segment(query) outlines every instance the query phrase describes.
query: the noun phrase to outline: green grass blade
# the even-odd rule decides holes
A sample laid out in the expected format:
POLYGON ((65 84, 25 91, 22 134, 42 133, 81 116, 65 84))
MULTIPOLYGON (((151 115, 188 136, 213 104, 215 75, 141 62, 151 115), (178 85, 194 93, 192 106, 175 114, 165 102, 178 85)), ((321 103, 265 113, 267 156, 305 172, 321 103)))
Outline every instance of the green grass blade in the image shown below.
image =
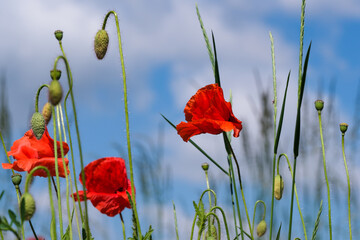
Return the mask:
POLYGON ((206 45, 213 70, 215 73, 215 62, 214 57, 209 40, 208 36, 204 27, 197 4, 196 5, 196 10, 198 18, 203 34, 206 45))
POLYGON ((283 100, 281 112, 279 121, 279 125, 278 125, 276 137, 274 145, 274 154, 276 155, 277 153, 278 145, 282 128, 283 119, 284 115, 285 106, 287 93, 289 80, 290 78, 290 71, 287 78, 286 88, 285 89, 284 98, 283 100))
POLYGON ((280 239, 281 225, 280 223, 280 225, 277 233, 276 240, 279 240, 280 239))
POLYGON ((220 79, 219 70, 217 58, 217 54, 216 49, 215 40, 213 32, 212 31, 212 36, 213 46, 215 59, 215 63, 214 67, 215 67, 214 73, 215 79, 215 83, 216 83, 221 87, 220 79))
POLYGON ((320 221, 320 217, 322 212, 322 202, 324 201, 321 201, 319 210, 317 216, 315 223, 313 232, 312 237, 311 239, 314 240, 316 239, 316 236, 318 229, 320 221))
MULTIPOLYGON (((229 173, 225 170, 214 160, 200 147, 193 141, 190 138, 189 142, 196 148, 206 157, 213 163, 223 172, 227 175, 229 175, 229 173)), ((176 129, 176 126, 169 120, 163 115, 161 114, 162 117, 175 129, 176 129)))
POLYGON ((304 90, 306 78, 307 69, 310 51, 311 47, 311 43, 310 43, 306 56, 304 64, 304 67, 302 75, 302 79, 300 89, 300 93, 298 101, 297 113, 296 122, 295 132, 294 143, 294 153, 295 159, 298 155, 299 146, 300 140, 300 113, 301 105, 303 97, 304 90))

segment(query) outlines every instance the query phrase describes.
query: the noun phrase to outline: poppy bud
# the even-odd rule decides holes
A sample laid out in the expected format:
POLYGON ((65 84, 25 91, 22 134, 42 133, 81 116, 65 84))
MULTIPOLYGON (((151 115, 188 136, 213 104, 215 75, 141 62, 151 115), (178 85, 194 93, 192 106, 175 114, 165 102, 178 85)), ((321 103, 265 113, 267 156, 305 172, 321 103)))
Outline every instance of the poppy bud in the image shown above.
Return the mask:
POLYGON ((52 112, 52 105, 48 102, 43 106, 42 113, 43 117, 45 121, 46 126, 49 122, 51 118, 52 112))
POLYGON ((279 200, 282 198, 282 195, 284 187, 284 183, 281 175, 277 174, 279 175, 276 175, 274 185, 275 185, 274 188, 274 194, 276 199, 279 200))
POLYGON ((211 230, 206 232, 206 238, 204 239, 209 240, 217 240, 217 232, 216 227, 212 224, 211 223, 210 229, 211 230))
POLYGON ((203 170, 206 171, 209 169, 209 164, 208 163, 204 163, 201 165, 203 170))
POLYGON ((40 140, 45 130, 45 120, 42 114, 38 112, 35 112, 32 117, 31 122, 31 127, 34 134, 38 140, 40 140))
POLYGON ((63 37, 63 31, 59 30, 56 30, 54 33, 55 36, 58 41, 61 41, 63 37))
POLYGON ((36 208, 35 203, 35 201, 30 193, 26 192, 22 195, 20 202, 20 207, 21 217, 23 221, 26 220, 30 220, 35 212, 36 208))
POLYGON ((107 30, 99 30, 96 35, 95 38, 94 44, 94 48, 96 55, 99 60, 103 59, 107 51, 109 41, 109 37, 106 31, 107 30))
POLYGON ((18 187, 20 184, 22 179, 22 175, 21 175, 18 173, 14 173, 11 177, 13 184, 18 187))
POLYGON ((340 130, 344 135, 347 130, 348 126, 349 125, 345 123, 341 123, 340 126, 340 130))
POLYGON ((315 102, 315 106, 316 110, 321 111, 322 110, 324 106, 324 102, 321 100, 316 100, 315 102))
POLYGON ((51 70, 50 73, 51 79, 54 80, 59 80, 61 76, 61 71, 57 69, 53 70, 51 70))
POLYGON ((62 95, 62 88, 58 80, 52 80, 52 81, 49 88, 49 100, 53 106, 55 106, 61 101, 62 95))
POLYGON ((267 229, 267 225, 265 221, 266 220, 263 220, 257 225, 257 229, 256 229, 258 237, 260 237, 264 235, 267 229))

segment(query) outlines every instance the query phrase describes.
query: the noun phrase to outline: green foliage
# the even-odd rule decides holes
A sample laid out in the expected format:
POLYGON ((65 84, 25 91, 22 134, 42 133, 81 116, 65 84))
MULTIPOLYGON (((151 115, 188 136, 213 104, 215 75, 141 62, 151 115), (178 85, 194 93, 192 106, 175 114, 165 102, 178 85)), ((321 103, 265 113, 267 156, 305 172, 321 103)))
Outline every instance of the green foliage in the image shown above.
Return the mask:
POLYGON ((316 236, 318 229, 320 221, 320 217, 322 212, 322 201, 321 201, 319 210, 317 216, 315 223, 313 232, 312 237, 311 239, 314 240, 316 239, 316 236))
MULTIPOLYGON (((21 239, 20 235, 21 225, 20 220, 17 219, 17 216, 14 211, 13 211, 9 209, 8 212, 8 214, 9 218, 8 218, 5 216, 0 216, 0 231, 9 231, 13 233, 15 235, 16 239, 21 239)), ((4 191, 2 191, 0 195, 0 201, 4 194, 4 191)))

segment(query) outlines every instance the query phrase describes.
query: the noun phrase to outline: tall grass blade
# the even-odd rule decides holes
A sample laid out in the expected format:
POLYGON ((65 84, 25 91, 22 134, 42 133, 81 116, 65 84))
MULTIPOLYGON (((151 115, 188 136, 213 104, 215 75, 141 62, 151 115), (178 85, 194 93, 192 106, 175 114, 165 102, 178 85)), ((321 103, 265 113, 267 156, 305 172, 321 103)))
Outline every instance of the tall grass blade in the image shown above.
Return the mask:
POLYGON ((280 239, 281 225, 280 223, 280 225, 277 233, 276 240, 279 240, 280 239))
POLYGON ((214 64, 215 70, 214 68, 215 83, 216 83, 221 87, 220 79, 219 70, 217 56, 215 41, 214 35, 212 31, 212 37, 213 45, 215 60, 215 66, 214 64))
POLYGON ((321 201, 319 210, 317 216, 315 223, 313 232, 312 237, 311 239, 314 240, 316 239, 316 236, 318 229, 320 221, 320 217, 322 212, 322 205, 323 201, 321 201))

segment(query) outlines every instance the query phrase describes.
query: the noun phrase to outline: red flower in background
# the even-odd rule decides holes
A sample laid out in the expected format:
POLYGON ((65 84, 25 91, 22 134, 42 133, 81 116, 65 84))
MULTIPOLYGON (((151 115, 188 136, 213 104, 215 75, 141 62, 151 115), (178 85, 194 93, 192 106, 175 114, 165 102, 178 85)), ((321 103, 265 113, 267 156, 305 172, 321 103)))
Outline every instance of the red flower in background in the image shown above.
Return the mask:
MULTIPOLYGON (((36 238, 34 237, 30 237, 30 238, 25 239, 27 240, 36 240, 36 238)), ((38 236, 38 240, 45 240, 45 238, 40 236, 38 236)))
MULTIPOLYGON (((127 191, 131 194, 131 182, 127 177, 125 163, 122 158, 114 157, 106 157, 94 161, 90 163, 84 168, 87 192, 86 193, 87 198, 92 202, 93 206, 99 210, 100 212, 112 217, 118 214, 126 207, 131 208, 126 191, 127 191)), ((84 191, 79 191, 80 202, 84 200, 84 191)), ((78 200, 75 192, 72 195, 76 201, 78 200)), ((81 174, 80 175, 80 181, 83 185, 81 174)))
MULTIPOLYGON (((9 156, 13 156, 14 159, 16 159, 12 164, 8 163, 2 163, 2 167, 5 169, 13 169, 16 171, 25 171, 30 172, 34 168, 38 166, 44 166, 48 168, 52 177, 56 175, 55 170, 54 144, 54 140, 50 136, 46 128, 44 133, 41 139, 37 140, 32 130, 27 131, 23 137, 15 141, 12 146, 10 151, 8 152, 9 156)), ((59 177, 65 177, 65 173, 61 156, 60 143, 58 140, 57 145, 58 161, 59 177)), ((42 170, 38 170, 33 174, 36 176, 47 177, 46 171, 42 170)), ((63 145, 64 155, 69 151, 68 145, 64 142, 61 144, 63 145)), ((67 167, 69 161, 68 159, 64 159, 67 167)), ((67 170, 69 174, 69 170, 67 169, 67 170)))
POLYGON ((191 137, 202 133, 219 134, 223 132, 234 131, 233 136, 237 138, 242 127, 242 122, 235 117, 232 111, 231 103, 225 101, 222 88, 215 84, 210 84, 198 90, 196 94, 189 100, 184 110, 186 122, 182 122, 176 126, 179 135, 187 142, 191 137))

